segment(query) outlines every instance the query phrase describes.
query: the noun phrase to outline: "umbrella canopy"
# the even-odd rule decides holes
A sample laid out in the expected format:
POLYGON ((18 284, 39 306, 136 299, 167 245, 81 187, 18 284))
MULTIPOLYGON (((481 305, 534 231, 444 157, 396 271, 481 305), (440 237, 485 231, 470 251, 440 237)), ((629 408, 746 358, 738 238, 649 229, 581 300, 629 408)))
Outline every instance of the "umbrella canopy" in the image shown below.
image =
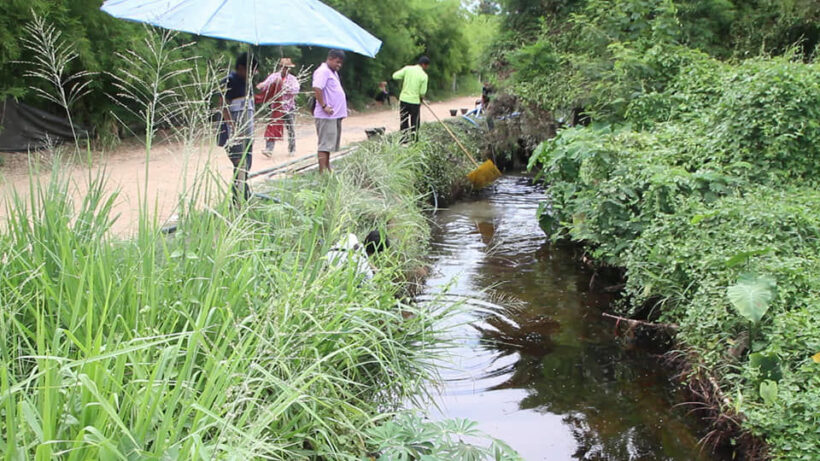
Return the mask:
POLYGON ((338 12, 317 0, 106 0, 100 9, 114 17, 153 25, 172 30, 260 45, 303 45, 342 49, 372 57, 379 51, 382 42, 338 12))

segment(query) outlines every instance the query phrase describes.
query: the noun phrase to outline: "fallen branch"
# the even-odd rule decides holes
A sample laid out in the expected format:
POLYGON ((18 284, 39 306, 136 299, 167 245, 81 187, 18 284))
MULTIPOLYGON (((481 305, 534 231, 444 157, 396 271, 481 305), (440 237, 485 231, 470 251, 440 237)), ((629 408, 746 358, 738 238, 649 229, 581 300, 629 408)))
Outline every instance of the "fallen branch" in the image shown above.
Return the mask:
POLYGON ((602 317, 610 318, 615 320, 619 323, 626 323, 630 328, 634 328, 638 326, 660 329, 676 330, 680 327, 676 324, 672 324, 658 323, 649 322, 617 316, 610 314, 606 313, 602 313, 602 317))
POLYGON ((725 396, 722 391, 720 386, 717 381, 713 376, 709 375, 708 380, 713 387, 713 391, 715 395, 725 406, 724 408, 731 409, 732 407, 731 402, 728 397, 725 396))

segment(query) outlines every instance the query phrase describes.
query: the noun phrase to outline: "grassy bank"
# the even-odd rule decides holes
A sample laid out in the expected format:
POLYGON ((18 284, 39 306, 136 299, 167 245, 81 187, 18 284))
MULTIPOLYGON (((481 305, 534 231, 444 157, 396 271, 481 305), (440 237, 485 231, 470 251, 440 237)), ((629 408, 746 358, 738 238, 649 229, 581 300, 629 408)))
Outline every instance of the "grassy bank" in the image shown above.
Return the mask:
POLYGON ((532 161, 550 185, 550 201, 541 208, 541 226, 556 239, 567 238, 587 244, 590 252, 601 264, 626 268, 626 297, 620 309, 626 315, 679 325, 677 341, 692 366, 688 378, 716 383, 713 391, 723 425, 714 427, 725 443, 746 443, 749 458, 816 459, 820 456, 820 405, 820 282, 817 269, 820 258, 817 175, 820 170, 820 77, 819 66, 785 59, 756 59, 732 64, 720 62, 692 50, 677 50, 669 84, 658 90, 647 89, 626 102, 625 122, 564 130, 537 150, 532 161), (742 435, 726 429, 740 425, 742 435), (768 454, 754 440, 764 440, 768 454))
MULTIPOLYGON (((34 189, 29 203, 10 202, 11 217, 0 239, 3 267, 0 282, 0 445, 3 459, 112 459, 361 459, 367 452, 398 453, 429 449, 430 426, 411 424, 398 430, 392 421, 394 409, 424 396, 423 381, 435 376, 430 360, 443 343, 432 326, 441 313, 427 312, 401 300, 407 276, 422 265, 430 234, 424 212, 433 190, 440 198, 455 197, 466 185, 462 176, 468 167, 436 127, 424 127, 422 141, 408 149, 389 141, 366 143, 331 175, 308 175, 268 184, 280 203, 255 202, 240 213, 232 212, 226 200, 205 211, 186 207, 177 234, 165 237, 145 215, 136 239, 121 241, 107 232, 114 218, 109 211, 116 197, 103 194, 103 178, 91 178, 95 185, 80 205, 69 203, 68 187, 56 167, 51 183, 34 189), (363 283, 352 264, 329 268, 323 256, 348 231, 361 237, 371 229, 385 230, 392 245, 374 261, 378 269, 374 280, 363 283)), ((441 453, 475 450, 456 438, 441 453)), ((216 184, 203 184, 198 191, 204 196, 216 184)))

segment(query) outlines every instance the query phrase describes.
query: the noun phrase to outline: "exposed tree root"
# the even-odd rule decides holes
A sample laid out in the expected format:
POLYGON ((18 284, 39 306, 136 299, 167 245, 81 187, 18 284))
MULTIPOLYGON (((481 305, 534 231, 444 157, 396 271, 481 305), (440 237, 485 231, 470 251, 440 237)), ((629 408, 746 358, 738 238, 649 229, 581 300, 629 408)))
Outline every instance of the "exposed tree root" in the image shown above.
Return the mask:
POLYGON ((732 459, 753 461, 770 459, 765 441, 742 429, 743 416, 735 411, 730 398, 723 393, 717 379, 706 370, 701 368, 694 368, 692 364, 698 363, 698 358, 693 354, 676 351, 665 354, 669 364, 678 370, 674 379, 686 383, 692 401, 680 405, 691 407, 690 413, 709 423, 709 430, 699 441, 704 449, 709 449, 714 452, 731 452, 732 459))

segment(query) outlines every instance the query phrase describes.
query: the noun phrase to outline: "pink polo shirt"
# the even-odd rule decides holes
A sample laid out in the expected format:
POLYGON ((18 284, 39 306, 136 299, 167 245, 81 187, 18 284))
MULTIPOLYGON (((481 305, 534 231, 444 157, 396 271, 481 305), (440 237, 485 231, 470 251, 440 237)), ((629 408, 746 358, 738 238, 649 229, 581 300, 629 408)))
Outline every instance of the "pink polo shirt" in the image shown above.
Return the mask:
POLYGON ((330 69, 326 63, 322 63, 313 73, 312 87, 321 89, 324 98, 325 104, 333 108, 333 114, 329 115, 324 111, 318 101, 314 110, 314 117, 324 119, 336 119, 348 117, 346 96, 341 84, 338 73, 330 69))

